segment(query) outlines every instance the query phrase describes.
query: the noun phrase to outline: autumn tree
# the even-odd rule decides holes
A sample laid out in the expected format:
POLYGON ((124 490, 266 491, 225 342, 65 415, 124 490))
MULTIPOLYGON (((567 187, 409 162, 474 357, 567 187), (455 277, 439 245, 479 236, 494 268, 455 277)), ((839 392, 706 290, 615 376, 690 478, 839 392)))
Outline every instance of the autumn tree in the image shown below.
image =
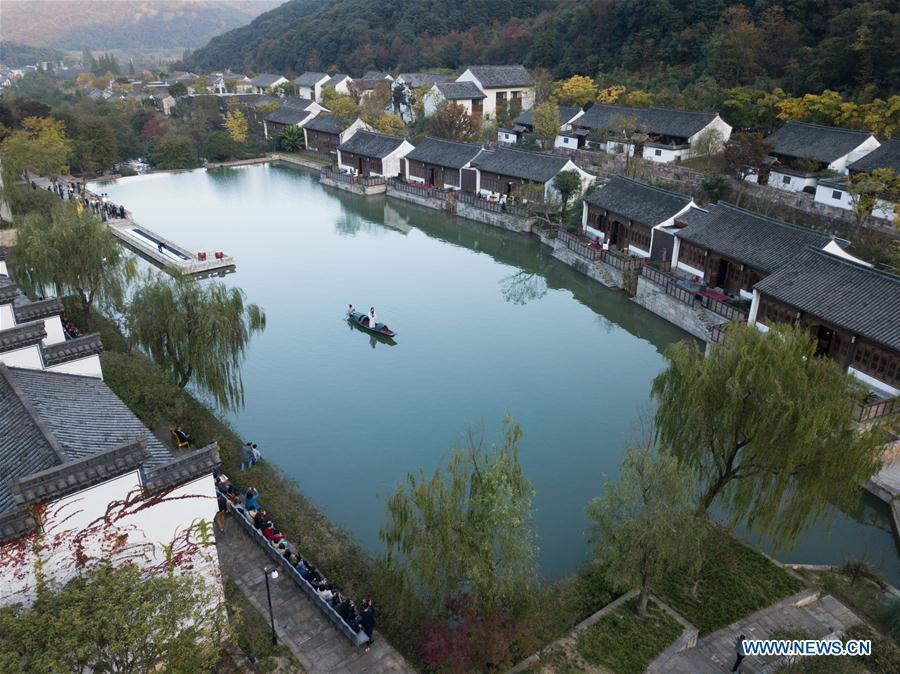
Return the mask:
POLYGON ((552 147, 556 137, 560 133, 561 127, 559 106, 553 101, 547 101, 534 107, 532 114, 532 123, 535 135, 543 141, 547 146, 552 147))
POLYGON ((699 561, 704 528, 693 515, 693 482, 689 473, 681 468, 673 456, 644 449, 630 449, 621 465, 618 480, 605 483, 601 496, 591 499, 586 511, 592 523, 589 532, 589 538, 596 558, 610 583, 625 590, 637 585, 640 591, 636 611, 641 618, 647 614, 647 604, 653 585, 664 572, 678 571, 690 573, 699 561))
POLYGON ((240 110, 231 110, 226 113, 224 123, 225 129, 232 140, 237 143, 245 143, 249 130, 249 125, 245 116, 240 110))
POLYGON ((251 337, 264 330, 266 323, 265 313, 258 305, 247 303, 243 291, 216 281, 202 281, 149 271, 143 278, 134 292, 127 311, 129 331, 136 344, 145 350, 155 362, 173 375, 179 387, 183 388, 190 382, 209 395, 223 408, 238 409, 243 406, 244 396, 243 381, 240 372, 251 337))
POLYGON ((26 117, 22 122, 22 128, 8 135, 0 145, 0 159, 2 159, 4 174, 4 185, 11 185, 27 171, 47 178, 54 179, 68 171, 67 161, 71 154, 73 147, 71 142, 66 136, 64 123, 48 117, 26 117))
POLYGON ((75 577, 59 589, 39 586, 37 599, 32 606, 11 605, 0 608, 0 662, 6 663, 5 669, 26 674, 42 674, 46 672, 189 672, 212 671, 219 660, 222 642, 228 635, 228 624, 223 601, 198 573, 143 575, 136 566, 128 564, 117 568, 104 566, 75 577))
POLYGON ((322 105, 328 109, 331 113, 339 117, 343 123, 348 125, 354 122, 360 115, 360 109, 355 99, 351 96, 340 94, 330 88, 324 90, 322 96, 322 105))
POLYGON ((405 124, 400 116, 392 113, 386 113, 379 116, 375 121, 373 125, 376 131, 386 134, 396 136, 402 136, 406 134, 407 128, 405 124))
POLYGON ((729 175, 735 178, 738 183, 737 193, 735 204, 739 207, 747 178, 761 171, 765 161, 772 149, 772 143, 765 140, 760 133, 753 133, 743 132, 733 134, 724 148, 723 156, 729 175))
POLYGON ((859 235, 865 222, 872 214, 879 201, 884 201, 890 203, 900 203, 900 176, 891 168, 877 168, 868 173, 857 173, 852 175, 848 181, 847 188, 851 198, 856 224, 856 233, 859 235))
POLYGON ((450 101, 444 101, 427 121, 427 128, 429 135, 462 142, 471 142, 478 139, 481 129, 481 120, 469 114, 463 105, 450 101))
POLYGON ((802 327, 773 325, 765 332, 750 324, 733 324, 727 331, 725 345, 713 345, 708 357, 695 343, 682 342, 667 349, 668 368, 653 381, 652 394, 657 402, 656 429, 661 448, 672 453, 696 478, 700 491, 697 513, 704 514, 716 503, 727 513, 729 523, 767 536, 774 544, 789 547, 801 531, 834 505, 850 506, 858 496, 859 487, 876 471, 884 438, 880 429, 858 429, 853 420, 854 406, 866 396, 862 386, 833 360, 817 356, 815 339, 802 327))
POLYGON ((560 84, 553 97, 559 104, 571 106, 582 107, 594 102, 597 97, 597 86, 590 77, 579 75, 575 75, 560 84))
POLYGON ((122 308, 127 287, 136 270, 134 258, 125 255, 113 234, 101 223, 100 219, 86 210, 80 213, 70 204, 58 202, 48 215, 36 213, 26 217, 19 227, 16 244, 10 251, 10 264, 17 281, 29 295, 43 295, 49 290, 59 296, 76 295, 79 299, 90 329, 93 329, 93 311, 97 305, 115 310, 122 308))

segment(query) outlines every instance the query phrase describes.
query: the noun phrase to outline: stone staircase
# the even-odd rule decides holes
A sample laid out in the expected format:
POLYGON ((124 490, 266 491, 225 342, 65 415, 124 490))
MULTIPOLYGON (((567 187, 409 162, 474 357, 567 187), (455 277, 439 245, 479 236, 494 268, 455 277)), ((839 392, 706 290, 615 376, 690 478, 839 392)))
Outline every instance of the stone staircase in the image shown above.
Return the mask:
POLYGON ((619 286, 601 262, 595 262, 594 266, 599 282, 609 288, 619 288, 619 286))

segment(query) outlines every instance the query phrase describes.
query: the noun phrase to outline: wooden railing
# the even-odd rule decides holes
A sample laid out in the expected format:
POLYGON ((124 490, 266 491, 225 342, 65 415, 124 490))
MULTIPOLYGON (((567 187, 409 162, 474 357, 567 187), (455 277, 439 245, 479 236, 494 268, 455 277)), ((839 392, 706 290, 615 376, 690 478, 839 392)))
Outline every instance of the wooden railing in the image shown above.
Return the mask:
POLYGON ((447 191, 433 186, 428 187, 409 182, 396 178, 389 179, 389 184, 392 188, 402 192, 411 194, 425 198, 429 198, 445 200, 447 195, 447 191))
POLYGON ((749 314, 749 312, 741 308, 730 305, 705 295, 701 297, 701 305, 705 308, 729 320, 739 322, 747 322, 749 314))
POLYGON ((854 420, 861 422, 873 421, 879 419, 895 414, 900 414, 900 396, 881 400, 877 400, 869 403, 860 403, 856 408, 854 412, 854 420))
POLYGON ((368 187, 368 186, 385 185, 387 182, 387 178, 380 176, 362 176, 345 173, 338 170, 331 166, 321 168, 321 172, 329 179, 348 184, 356 184, 368 187))
POLYGON ((502 204, 495 201, 491 201, 473 193, 467 192, 461 192, 456 195, 459 202, 474 206, 481 209, 493 212, 509 214, 521 217, 528 217, 529 213, 526 206, 519 204, 502 204))
POLYGON ((569 250, 591 261, 597 261, 601 259, 602 249, 593 247, 589 243, 585 238, 572 233, 568 231, 564 228, 560 226, 557 236, 559 240, 563 241, 569 250))
POLYGON ((681 302, 693 308, 695 301, 695 293, 679 285, 677 277, 651 265, 647 264, 640 268, 640 274, 652 282, 663 287, 666 293, 681 302))

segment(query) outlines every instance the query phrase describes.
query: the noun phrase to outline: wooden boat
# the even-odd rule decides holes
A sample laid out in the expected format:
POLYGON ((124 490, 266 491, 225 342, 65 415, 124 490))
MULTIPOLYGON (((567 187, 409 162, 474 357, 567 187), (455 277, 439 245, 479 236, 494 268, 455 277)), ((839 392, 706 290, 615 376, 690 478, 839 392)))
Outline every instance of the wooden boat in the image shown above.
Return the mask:
POLYGON ((376 323, 374 327, 369 327, 369 320, 367 315, 358 311, 354 311, 348 315, 347 319, 365 331, 373 334, 391 338, 395 337, 396 333, 388 328, 388 326, 380 322, 376 323))

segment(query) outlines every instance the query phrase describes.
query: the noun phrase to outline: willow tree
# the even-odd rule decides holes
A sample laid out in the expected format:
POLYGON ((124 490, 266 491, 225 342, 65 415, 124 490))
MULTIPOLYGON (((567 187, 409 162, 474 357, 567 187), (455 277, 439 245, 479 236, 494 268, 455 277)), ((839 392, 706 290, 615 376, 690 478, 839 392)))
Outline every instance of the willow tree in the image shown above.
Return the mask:
POLYGON ((251 337, 265 328, 266 319, 263 310, 255 304, 248 304, 242 289, 230 288, 218 281, 200 281, 151 271, 144 276, 134 292, 128 308, 128 323, 131 337, 155 362, 173 375, 179 387, 183 388, 191 381, 224 408, 237 409, 244 405, 244 391, 241 369, 251 337))
POLYGON ((426 607, 433 611, 441 611, 449 601, 463 594, 473 597, 481 606, 510 609, 523 600, 536 577, 535 557, 536 549, 532 520, 533 487, 525 476, 519 461, 518 448, 521 432, 519 425, 508 419, 504 421, 504 442, 485 450, 479 443, 470 441, 466 450, 454 450, 447 467, 428 478, 423 471, 408 474, 406 481, 386 501, 388 521, 379 534, 386 547, 386 567, 399 570, 399 578, 405 589, 413 588, 426 607))
POLYGON ((96 216, 87 211, 81 212, 70 204, 58 202, 47 215, 37 213, 27 216, 18 228, 16 245, 11 249, 9 261, 16 281, 28 295, 42 295, 50 289, 58 296, 75 295, 79 298, 89 330, 93 328, 93 312, 97 306, 117 310, 122 309, 125 293, 129 283, 135 274, 136 266, 134 258, 125 254, 113 235, 96 216))
POLYGON ((645 616, 652 586, 663 572, 681 571, 687 572, 699 566, 701 545, 706 528, 698 523, 692 512, 693 485, 690 474, 681 468, 675 458, 664 453, 656 453, 646 449, 631 449, 622 464, 619 479, 604 486, 603 495, 588 502, 587 513, 593 523, 589 531, 589 538, 596 557, 609 582, 626 590, 635 585, 639 586, 638 615, 645 616))
POLYGON ((879 428, 859 429, 853 422, 853 407, 866 394, 860 385, 831 359, 816 357, 816 346, 809 333, 795 326, 777 326, 765 333, 745 323, 728 329, 726 344, 715 346, 707 357, 696 343, 680 342, 667 351, 668 367, 653 383, 652 394, 658 401, 656 426, 659 442, 694 472, 700 487, 697 514, 704 514, 716 502, 725 509, 732 525, 742 524, 769 537, 775 543, 788 548, 804 528, 823 514, 829 504, 849 505, 858 497, 859 487, 877 470, 882 434, 879 428))

